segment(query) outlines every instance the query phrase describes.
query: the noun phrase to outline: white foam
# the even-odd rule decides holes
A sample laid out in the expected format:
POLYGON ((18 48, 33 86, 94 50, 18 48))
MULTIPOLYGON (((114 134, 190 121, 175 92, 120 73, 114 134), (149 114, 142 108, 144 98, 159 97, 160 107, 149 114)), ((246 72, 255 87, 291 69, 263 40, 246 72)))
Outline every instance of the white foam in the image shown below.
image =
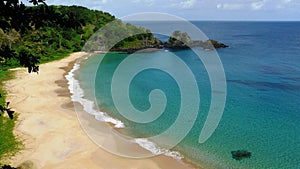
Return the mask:
POLYGON ((114 124, 114 127, 117 128, 124 128, 125 126, 121 121, 113 118, 109 116, 104 112, 98 111, 95 107, 95 105, 93 101, 89 100, 84 98, 84 93, 80 86, 79 81, 75 79, 74 74, 74 72, 80 68, 80 65, 77 63, 75 63, 72 70, 65 76, 68 81, 68 89, 70 90, 71 96, 71 100, 75 102, 79 102, 83 107, 83 110, 88 113, 94 115, 97 120, 114 124))
POLYGON ((182 160, 184 157, 180 153, 176 151, 172 151, 167 149, 158 147, 155 143, 152 142, 145 138, 139 138, 135 139, 135 142, 141 146, 142 147, 149 151, 155 155, 159 155, 163 154, 163 155, 171 157, 177 160, 182 160))

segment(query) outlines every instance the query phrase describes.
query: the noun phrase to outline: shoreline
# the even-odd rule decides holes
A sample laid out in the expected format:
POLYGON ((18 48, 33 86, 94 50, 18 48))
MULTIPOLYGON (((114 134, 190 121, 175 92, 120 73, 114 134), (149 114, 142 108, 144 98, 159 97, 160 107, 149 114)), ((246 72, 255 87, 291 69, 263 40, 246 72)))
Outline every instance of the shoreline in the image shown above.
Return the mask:
MULTIPOLYGON (((116 118, 110 117, 104 110, 103 112, 101 106, 99 109, 95 108, 96 104, 91 100, 85 98, 85 94, 83 89, 82 89, 78 80, 76 77, 80 68, 81 62, 85 60, 84 58, 80 61, 75 63, 72 70, 69 71, 69 74, 65 76, 68 81, 72 101, 80 103, 83 108, 85 112, 92 116, 101 123, 108 124, 111 129, 115 131, 113 133, 115 136, 114 140, 101 139, 101 142, 97 141, 93 141, 101 146, 106 142, 104 141, 109 142, 113 141, 127 144, 127 146, 132 146, 136 150, 141 154, 149 154, 149 156, 158 155, 163 155, 169 157, 171 157, 176 160, 180 162, 184 162, 184 156, 179 153, 179 152, 166 149, 162 147, 158 147, 155 143, 146 138, 135 138, 127 136, 126 133, 123 133, 119 130, 126 127, 123 122, 116 118), (143 148, 142 150, 138 151, 139 147, 143 148), (147 153, 145 153, 145 150, 148 150, 147 153)), ((92 136, 96 133, 91 133, 96 130, 99 132, 97 124, 91 123, 87 121, 78 119, 81 123, 85 124, 89 123, 88 126, 81 126, 86 131, 87 135, 92 136)), ((110 149, 115 149, 115 147, 110 147, 109 145, 110 149)), ((108 132, 103 130, 102 132, 108 132)))
MULTIPOLYGON (((158 168, 195 168, 191 165, 183 164, 170 157, 160 155, 155 157, 143 159, 130 159, 114 155, 100 148, 88 138, 88 137, 83 131, 77 119, 73 104, 70 97, 71 95, 68 89, 67 81, 64 77, 71 70, 77 59, 88 56, 88 53, 79 52, 71 55, 63 59, 40 65, 40 74, 28 74, 25 69, 15 69, 15 78, 6 82, 5 87, 8 94, 6 99, 11 102, 11 107, 19 113, 19 119, 14 133, 23 141, 25 148, 11 159, 11 164, 16 167, 23 162, 32 161, 36 168, 102 168, 106 169, 129 168, 158 168)), ((80 107, 79 103, 73 103, 78 105, 80 107)), ((83 111, 82 114, 88 114, 83 111)))

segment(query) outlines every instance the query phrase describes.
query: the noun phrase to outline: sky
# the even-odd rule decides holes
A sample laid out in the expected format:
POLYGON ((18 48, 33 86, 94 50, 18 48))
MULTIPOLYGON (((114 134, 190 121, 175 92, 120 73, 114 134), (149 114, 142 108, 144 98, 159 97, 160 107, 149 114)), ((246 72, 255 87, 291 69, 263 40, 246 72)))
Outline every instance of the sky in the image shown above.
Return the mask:
POLYGON ((84 6, 91 9, 95 9, 105 11, 110 13, 118 18, 119 18, 136 13, 143 12, 159 12, 171 14, 189 20, 223 20, 246 21, 300 21, 300 0, 46 0, 47 5, 75 5, 84 6))

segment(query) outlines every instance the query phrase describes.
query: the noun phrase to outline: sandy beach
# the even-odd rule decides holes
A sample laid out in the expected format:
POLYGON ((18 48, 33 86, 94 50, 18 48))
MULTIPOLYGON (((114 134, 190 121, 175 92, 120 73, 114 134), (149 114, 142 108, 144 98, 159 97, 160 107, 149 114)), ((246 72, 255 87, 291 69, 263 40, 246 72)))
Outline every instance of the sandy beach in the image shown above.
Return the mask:
MULTIPOLYGON (((80 168, 93 169, 161 169, 165 169, 195 168, 190 165, 185 164, 169 157, 160 155, 152 158, 142 159, 132 159, 120 157, 110 153, 102 149, 91 140, 82 129, 76 115, 73 104, 71 101, 67 83, 65 76, 78 58, 86 57, 88 53, 78 52, 71 55, 61 60, 40 65, 40 70, 39 74, 33 73, 29 74, 26 69, 15 69, 15 78, 5 83, 5 87, 8 93, 7 101, 11 101, 11 107, 19 113, 19 117, 17 126, 15 130, 16 135, 23 141, 25 148, 10 160, 13 166, 17 166, 26 161, 32 161, 36 168, 48 169, 59 168, 76 169, 80 168)), ((123 147, 130 152, 130 147, 123 147)))

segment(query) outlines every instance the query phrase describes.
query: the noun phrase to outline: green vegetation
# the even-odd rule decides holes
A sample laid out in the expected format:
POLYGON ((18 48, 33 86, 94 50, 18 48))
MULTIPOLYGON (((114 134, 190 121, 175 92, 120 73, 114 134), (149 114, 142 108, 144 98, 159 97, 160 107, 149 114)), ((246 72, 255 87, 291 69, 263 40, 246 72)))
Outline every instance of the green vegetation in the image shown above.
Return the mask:
POLYGON ((138 27, 130 24, 129 23, 125 24, 119 20, 115 20, 104 27, 99 31, 94 34, 84 47, 84 51, 92 52, 95 51, 114 51, 131 53, 140 49, 149 48, 158 48, 162 43, 157 39, 154 36, 149 30, 142 27, 138 27))
POLYGON ((13 111, 8 107, 9 105, 9 103, 5 102, 5 92, 3 88, 3 81, 10 79, 12 77, 11 72, 0 70, 0 117, 3 116, 3 113, 7 113, 7 114, 12 120, 13 116, 14 111, 13 111))
MULTIPOLYGON (((17 151, 21 149, 22 145, 22 143, 14 136, 13 132, 14 126, 15 128, 15 123, 17 119, 17 115, 12 119, 7 116, 0 111, 0 116, 1 114, 0 121, 0 136, 1 134, 0 141, 0 163, 6 160, 9 156, 14 155, 17 151)), ((7 80, 13 77, 11 72, 5 71, 0 70, 0 94, 1 92, 0 101, 0 105, 4 105, 6 104, 5 99, 5 92, 3 89, 3 81, 7 80)))
POLYGON ((0 161, 7 160, 5 159, 13 155, 21 149, 22 145, 20 141, 14 136, 13 132, 15 125, 16 119, 17 121, 17 117, 16 115, 13 119, 7 118, 9 117, 4 117, 0 118, 0 134, 1 132, 0 143, 1 146, 0 151, 0 161))
POLYGON ((30 73, 36 64, 54 60, 61 58, 72 52, 79 51, 91 35, 97 30, 107 23, 115 20, 115 17, 105 12, 90 10, 83 7, 73 6, 69 7, 65 6, 50 6, 42 5, 31 7, 25 7, 25 5, 16 3, 12 5, 7 6, 7 3, 2 6, 6 6, 0 13, 0 53, 1 69, 23 66, 28 67, 30 73))

